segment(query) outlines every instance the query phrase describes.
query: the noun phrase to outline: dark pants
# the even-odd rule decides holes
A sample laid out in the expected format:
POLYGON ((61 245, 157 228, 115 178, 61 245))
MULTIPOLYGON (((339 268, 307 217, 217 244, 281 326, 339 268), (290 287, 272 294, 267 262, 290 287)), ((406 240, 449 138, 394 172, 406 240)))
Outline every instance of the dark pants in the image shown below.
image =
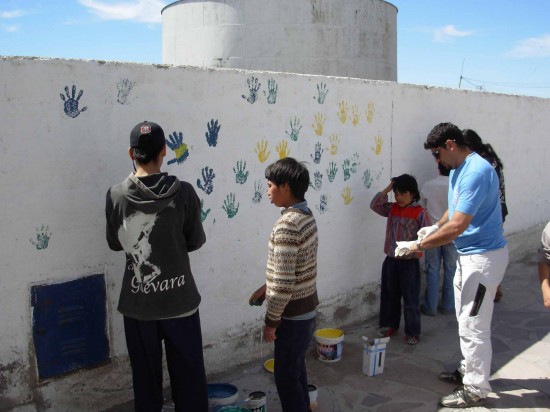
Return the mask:
POLYGON ((401 313, 401 298, 403 298, 404 310, 405 332, 406 336, 419 336, 421 332, 419 304, 420 284, 420 272, 418 259, 398 259, 390 257, 386 257, 383 264, 382 271, 381 289, 380 312, 380 326, 383 327, 399 328, 401 313))
POLYGON ((310 404, 305 359, 306 352, 313 335, 316 323, 315 318, 307 320, 287 320, 283 319, 281 325, 277 328, 276 335, 274 360, 275 358, 275 381, 283 412, 308 412, 310 404))
POLYGON ((162 340, 164 342, 171 387, 172 398, 174 402, 176 412, 208 412, 208 396, 202 348, 202 340, 199 311, 188 317, 154 321, 141 321, 124 316, 124 322, 126 339, 132 370, 136 412, 161 412, 163 403, 162 386, 163 377, 162 364, 162 340))

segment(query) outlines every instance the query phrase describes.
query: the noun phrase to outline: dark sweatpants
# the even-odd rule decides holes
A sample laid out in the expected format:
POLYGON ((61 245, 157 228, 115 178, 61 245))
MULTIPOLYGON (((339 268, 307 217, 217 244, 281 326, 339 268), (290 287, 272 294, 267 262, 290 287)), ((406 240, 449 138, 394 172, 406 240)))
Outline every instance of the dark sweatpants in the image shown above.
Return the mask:
POLYGON ((380 311, 379 326, 384 327, 399 328, 401 315, 401 298, 403 298, 404 310, 405 332, 406 336, 420 336, 421 330, 419 305, 420 283, 420 271, 418 259, 398 259, 387 256, 384 261, 382 269, 380 311))
POLYGON ((124 316, 124 321, 126 340, 132 368, 135 405, 135 412, 161 412, 163 403, 162 388, 163 375, 162 368, 162 340, 164 342, 172 396, 176 412, 208 412, 208 395, 202 348, 202 336, 198 311, 189 317, 152 321, 141 321, 124 316))

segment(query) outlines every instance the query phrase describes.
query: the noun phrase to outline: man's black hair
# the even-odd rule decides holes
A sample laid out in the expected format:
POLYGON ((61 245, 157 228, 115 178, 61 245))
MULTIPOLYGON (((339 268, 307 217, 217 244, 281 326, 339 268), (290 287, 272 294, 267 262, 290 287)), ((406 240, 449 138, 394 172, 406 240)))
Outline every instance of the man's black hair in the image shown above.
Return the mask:
POLYGON ((155 148, 152 150, 144 150, 140 148, 134 147, 131 148, 134 156, 135 161, 140 164, 145 165, 154 160, 157 159, 162 150, 164 146, 159 147, 161 148, 155 148))
POLYGON ((426 141, 424 144, 424 149, 430 149, 434 148, 445 147, 445 143, 449 140, 453 141, 460 147, 465 147, 467 146, 464 140, 461 130, 455 125, 451 123, 440 123, 433 128, 429 133, 426 141))
POLYGON ((268 166, 265 171, 265 178, 278 186, 285 183, 288 183, 294 197, 302 201, 306 199, 304 196, 310 184, 309 173, 303 162, 299 162, 290 156, 275 162, 268 166))
POLYGON ((418 186, 416 179, 412 176, 408 174, 403 174, 399 176, 392 178, 393 184, 392 189, 394 193, 397 192, 401 193, 410 192, 412 196, 414 201, 419 201, 420 197, 418 186))

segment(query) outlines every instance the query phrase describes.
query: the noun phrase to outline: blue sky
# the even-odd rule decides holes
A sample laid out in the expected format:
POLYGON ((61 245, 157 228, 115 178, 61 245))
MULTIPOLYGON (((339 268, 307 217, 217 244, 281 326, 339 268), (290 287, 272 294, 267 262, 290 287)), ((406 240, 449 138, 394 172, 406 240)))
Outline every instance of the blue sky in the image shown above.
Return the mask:
MULTIPOLYGON (((457 88, 484 90, 493 92, 550 97, 550 0, 390 0, 398 9, 398 82, 457 88)), ((162 63, 162 31, 160 9, 173 1, 165 0, 0 0, 0 55, 88 59, 154 63, 162 63)))

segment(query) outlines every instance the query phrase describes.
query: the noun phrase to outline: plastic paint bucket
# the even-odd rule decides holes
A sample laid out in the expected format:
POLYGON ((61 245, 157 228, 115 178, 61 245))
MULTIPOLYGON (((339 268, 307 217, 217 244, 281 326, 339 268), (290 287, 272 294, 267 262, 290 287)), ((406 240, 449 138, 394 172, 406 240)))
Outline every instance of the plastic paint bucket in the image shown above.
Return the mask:
POLYGON ((313 412, 317 407, 318 405, 317 402, 318 390, 316 386, 312 384, 308 384, 308 388, 310 403, 310 408, 313 412))
POLYGON ((226 407, 221 407, 221 409, 218 409, 217 412, 249 412, 249 409, 237 406, 224 406, 226 407))
POLYGON ((207 385, 208 389, 208 396, 209 406, 212 412, 217 412, 221 410, 224 406, 234 406, 237 404, 238 396, 238 390, 236 386, 230 384, 224 383, 213 383, 207 385))
POLYGON ((317 358, 324 362, 336 362, 341 359, 344 336, 344 332, 340 329, 326 328, 324 329, 318 329, 314 334, 317 344, 317 358))
POLYGON ((256 391, 249 394, 247 403, 247 407, 249 411, 256 412, 266 412, 267 408, 266 407, 266 394, 261 391, 256 391))

